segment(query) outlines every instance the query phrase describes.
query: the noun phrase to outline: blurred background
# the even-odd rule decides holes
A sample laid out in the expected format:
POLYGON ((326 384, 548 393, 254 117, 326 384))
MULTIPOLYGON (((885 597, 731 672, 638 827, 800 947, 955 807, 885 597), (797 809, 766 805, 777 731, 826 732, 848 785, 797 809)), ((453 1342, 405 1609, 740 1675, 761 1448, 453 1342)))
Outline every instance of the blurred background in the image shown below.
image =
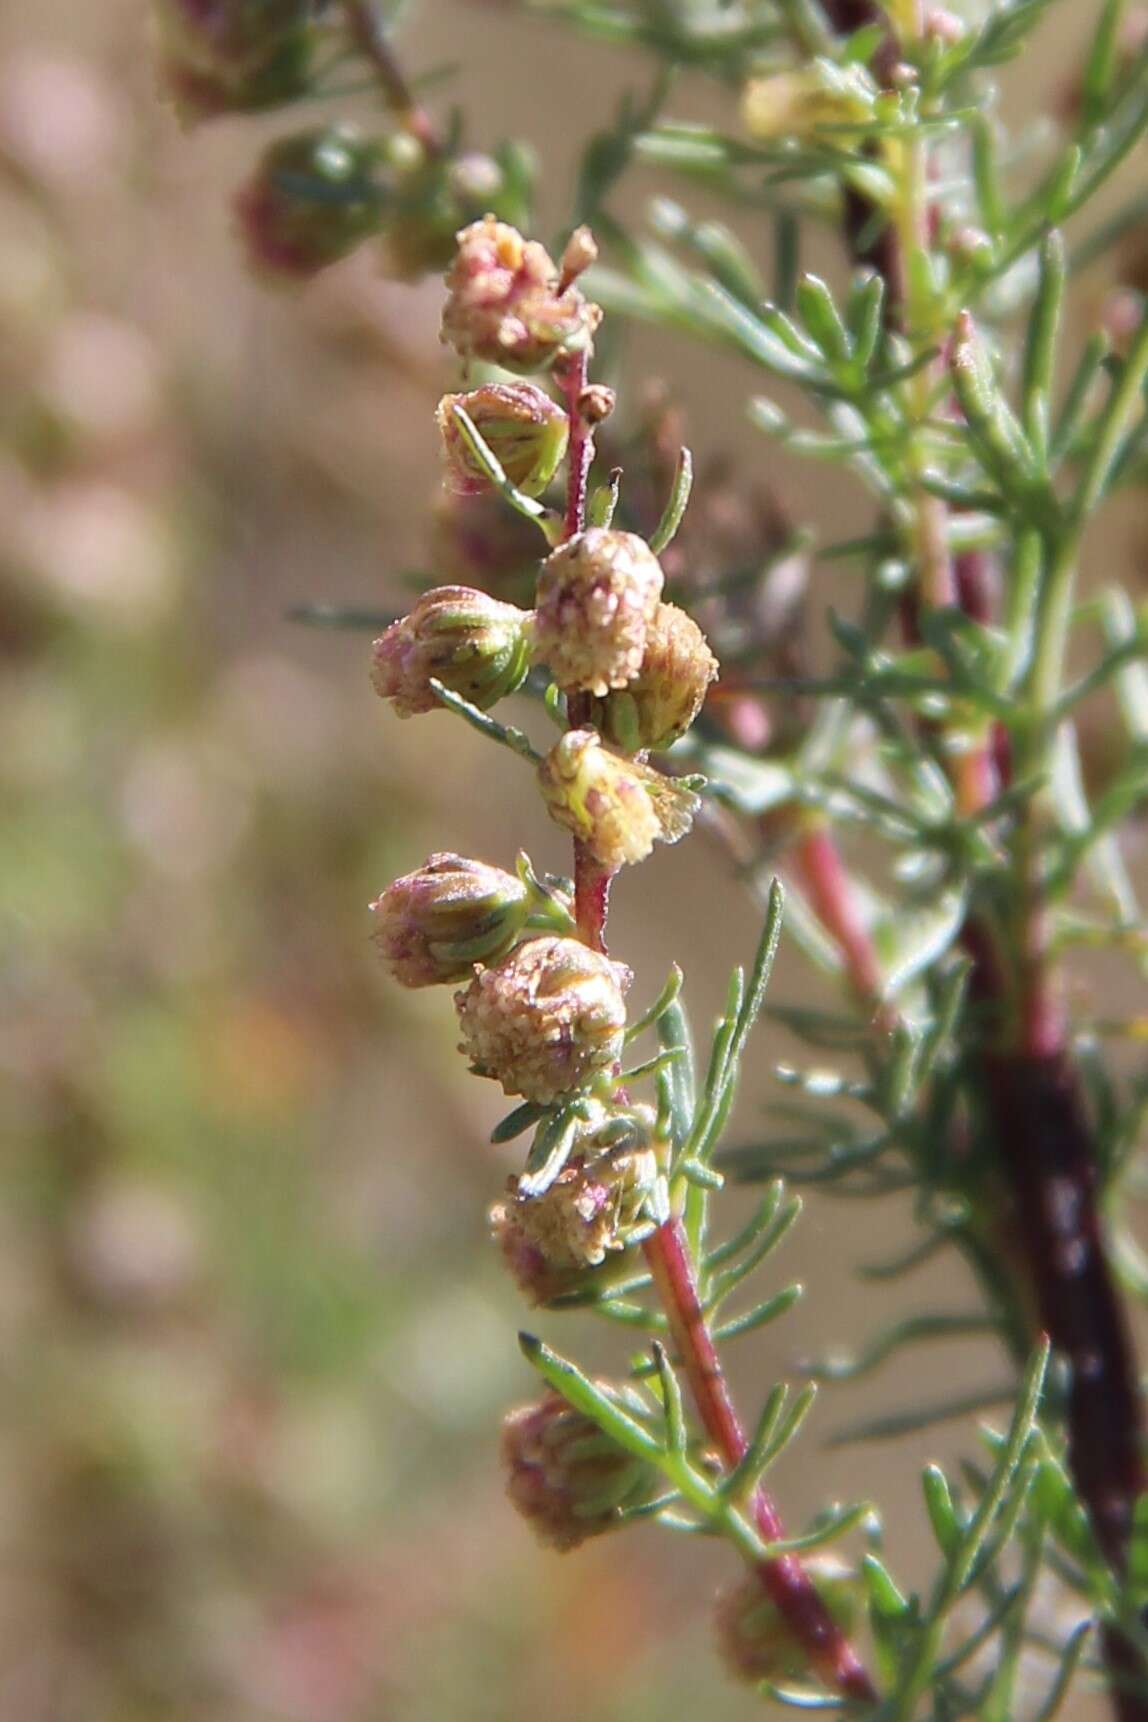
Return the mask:
MULTIPOLYGON (((227 121, 185 136, 156 91, 143 0, 6 0, 0 21, 0 1070, 6 1083, 0 1219, 0 1719, 4 1722, 615 1722, 757 1716, 758 1701, 724 1684, 709 1649, 708 1604, 726 1557, 651 1529, 559 1559, 540 1551, 503 1501, 496 1437, 503 1410, 533 1390, 513 1339, 524 1314, 488 1240, 485 1214, 515 1160, 485 1143, 500 1097, 464 1072, 445 995, 400 993, 372 960, 366 905, 389 879, 444 846, 507 864, 520 843, 545 867, 565 864, 518 764, 443 715, 401 725, 369 691, 366 635, 310 631, 287 619, 300 600, 400 608, 409 571, 455 572, 436 503, 435 400, 454 379, 437 341, 440 288, 390 285, 362 254, 296 297, 253 285, 233 243, 229 200, 267 127, 227 121)), ((413 66, 459 61, 456 89, 480 145, 510 133, 533 140, 545 161, 544 213, 553 228, 568 205, 577 140, 603 120, 636 66, 494 5, 429 0, 405 37, 413 66)), ((831 1447, 826 1438, 856 1415, 1006 1379, 992 1348, 967 1341, 826 1397, 777 1486, 792 1524, 831 1498, 881 1498, 895 1568, 913 1578, 923 1559, 915 1469, 968 1443, 968 1427, 868 1448, 831 1447)), ((652 997, 673 957, 685 965, 694 1020, 704 1030, 755 933, 755 911, 702 837, 651 862, 638 890, 619 888, 612 942, 652 997)), ((812 1281, 805 1305, 736 1358, 747 1405, 814 1348, 854 1344, 902 1302, 899 1288, 858 1290, 851 1271, 909 1236, 907 1215, 814 1201, 775 1272, 812 1281)), ((826 500, 818 472, 781 464, 741 430, 744 375, 642 336, 627 376, 671 376, 703 458, 739 449, 830 537, 865 517, 856 497, 826 500)), ((753 1129, 784 1045, 762 1035, 751 1054, 738 1130, 753 1129)), ((958 1269, 942 1266, 914 1284, 914 1297, 970 1309, 976 1297, 958 1269)), ((809 973, 790 957, 775 983, 782 997, 809 997, 809 973)), ((560 1343, 605 1363, 612 1354, 567 1319, 560 1343)), ((1120 519, 1110 554, 1136 553, 1134 525, 1120 519)))

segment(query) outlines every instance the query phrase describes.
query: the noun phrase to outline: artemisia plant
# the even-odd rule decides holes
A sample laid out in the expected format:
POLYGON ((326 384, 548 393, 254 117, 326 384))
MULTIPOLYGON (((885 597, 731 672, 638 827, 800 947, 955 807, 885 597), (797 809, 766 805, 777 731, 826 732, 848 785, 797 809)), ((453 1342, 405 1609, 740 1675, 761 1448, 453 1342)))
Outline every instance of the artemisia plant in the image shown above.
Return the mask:
MULTIPOLYGON (((399 984, 452 986, 464 1053, 515 1102, 494 1139, 523 1142, 522 1168, 490 1212, 493 1236, 527 1305, 595 1311, 640 1344, 617 1379, 593 1379, 533 1334, 520 1336, 543 1396, 508 1416, 502 1441, 512 1503, 559 1550, 639 1520, 712 1533, 731 1544, 731 1579, 716 1616, 727 1665, 777 1703, 875 1718, 1052 1718, 1098 1682, 1126 1722, 1148 1717, 1148 1560, 1141 1399, 1124 1302, 1148 1287, 1124 1214, 1148 1083, 1121 1075, 1111 1042, 1143 1026, 1068 1000, 1066 966, 1103 947, 1141 980, 1148 939, 1122 845, 1148 783, 1148 623, 1121 586, 1078 585, 1088 525, 1109 496, 1148 474, 1142 193, 1092 214, 1148 132, 1148 27, 1118 0, 1096 6, 1086 57, 1043 133, 1010 137, 992 93, 994 70, 1029 47, 1052 0, 1009 0, 952 11, 906 0, 553 0, 538 9, 592 35, 645 50, 654 76, 588 139, 568 229, 550 250, 531 234, 528 158, 512 141, 483 156, 425 108, 397 60, 389 16, 369 0, 164 0, 160 13, 166 83, 187 117, 278 107, 366 76, 388 116, 375 133, 328 125, 273 142, 238 200, 244 241, 265 275, 301 281, 366 242, 401 279, 445 269, 442 328, 461 386, 438 403, 447 503, 439 578, 374 644, 373 683, 400 718, 446 710, 519 756, 573 847, 569 880, 538 875, 525 853, 478 860, 443 851, 388 887, 373 907, 379 951, 399 984), (805 1529, 786 1528, 767 1475, 813 1402, 778 1385, 746 1422, 726 1383, 724 1348, 788 1309, 795 1286, 726 1312, 798 1216, 800 1183, 857 1198, 911 1192, 920 1239, 888 1276, 955 1249, 980 1291, 980 1312, 910 1312, 837 1376, 874 1367, 896 1350, 982 1329, 997 1335, 1015 1377, 1007 1423, 953 1479, 931 1466, 922 1481, 939 1560, 932 1584, 911 1594, 887 1570, 873 1508, 829 1506, 805 1529), (833 610, 820 655, 802 637, 802 575, 816 538, 741 494, 723 511, 692 476, 670 409, 618 401, 595 367, 604 314, 614 329, 637 317, 734 353, 805 402, 797 410, 756 395, 748 419, 795 453, 848 468, 874 496, 870 530, 814 552, 851 578, 851 615, 833 610), (653 849, 705 822, 762 900, 766 926, 748 973, 736 973, 706 1056, 696 1061, 676 966, 659 993, 606 945, 608 901, 653 849), (842 983, 838 1012, 768 1004, 816 1053, 816 1067, 784 1070, 786 1132, 734 1146, 725 1140, 740 1059, 759 1018, 784 913, 786 930, 842 983), (634 231, 610 207, 620 177, 652 164, 729 201, 729 226, 661 197, 634 231), (1070 352, 1061 311, 1072 270, 1109 271, 1095 334, 1070 352), (730 104, 724 127, 675 120, 679 73, 714 82, 730 104), (729 1175, 768 1185, 751 1223, 723 1237, 718 1196, 729 1175), (801 245, 813 225, 839 236, 842 286, 801 271, 801 245), (1076 722, 1085 712, 1121 738, 1097 764, 1082 760, 1076 722), (530 734, 493 714, 517 694, 530 734)), ((967 1402, 888 1418, 890 1431, 970 1409, 967 1402)), ((727 868, 713 890, 744 888, 727 868)))

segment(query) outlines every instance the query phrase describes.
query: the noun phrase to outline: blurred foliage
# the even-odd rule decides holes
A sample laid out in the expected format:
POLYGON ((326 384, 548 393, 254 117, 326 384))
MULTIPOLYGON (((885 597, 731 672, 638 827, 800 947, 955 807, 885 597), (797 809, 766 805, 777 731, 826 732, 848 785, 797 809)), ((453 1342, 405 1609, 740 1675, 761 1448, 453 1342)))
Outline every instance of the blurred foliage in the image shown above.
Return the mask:
MULTIPOLYGON (((123 255, 145 264, 156 191, 141 172, 155 115, 92 64, 28 54, 9 60, 0 97, 0 694, 0 1121, 0 1341, 7 1411, 0 1434, 4 1536, 0 1568, 0 1716, 15 1722, 114 1722, 494 1718, 547 1714, 641 1720, 688 1696, 671 1668, 650 1680, 641 1588, 587 1561, 539 1589, 533 1547, 503 1509, 493 1458, 495 1416, 518 1367, 496 1319, 469 1121, 448 1085, 420 1127, 431 1183, 389 1152, 402 1118, 399 1072, 432 1084, 449 1039, 376 984, 364 907, 406 848, 424 802, 411 761, 385 761, 321 658, 286 622, 269 634, 258 623, 286 607, 276 547, 320 535, 342 444, 312 433, 304 467, 298 418, 260 413, 258 371, 198 378, 185 358, 181 314, 142 274, 124 281, 123 255), (470 1362, 442 1382, 433 1363, 444 1331, 465 1335, 470 1362), (236 459, 258 468, 262 482, 240 523, 233 517, 236 459), (527 1641, 550 1638, 560 1690, 542 1693, 527 1641)), ((307 329, 322 364, 362 368, 363 322, 353 283, 307 329)), ((397 372, 378 342, 359 397, 375 411, 397 372)), ((377 563, 386 499, 354 524, 358 559, 377 563)), ((126 13, 107 59, 130 39, 126 13)))

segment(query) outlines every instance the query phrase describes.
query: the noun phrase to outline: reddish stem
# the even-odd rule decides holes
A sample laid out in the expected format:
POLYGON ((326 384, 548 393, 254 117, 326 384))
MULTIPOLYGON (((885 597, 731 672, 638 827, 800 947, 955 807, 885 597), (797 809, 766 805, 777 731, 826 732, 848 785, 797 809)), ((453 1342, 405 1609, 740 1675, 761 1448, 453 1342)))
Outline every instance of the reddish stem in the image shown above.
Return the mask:
POLYGON ((879 1007, 879 1014, 885 1026, 892 1026, 893 1015, 882 1002, 883 978, 880 964, 853 885, 833 836, 824 826, 816 825, 806 830, 796 847, 796 861, 806 893, 818 918, 841 952, 851 985, 861 1003, 879 1007))
MULTIPOLYGON (((674 1217, 648 1239, 643 1248, 661 1302, 669 1320, 678 1360, 684 1368, 703 1426, 727 1467, 735 1467, 749 1447, 698 1296, 695 1268, 681 1221, 674 1217)), ((850 1697, 871 1702, 876 1696, 872 1683, 847 1638, 830 1615, 813 1582, 795 1555, 787 1554, 762 1561, 756 1570, 765 1590, 814 1665, 830 1685, 850 1697)), ((774 1542, 784 1537, 784 1526, 774 1501, 761 1485, 753 1495, 751 1506, 755 1523, 765 1541, 774 1542)))
POLYGON ((586 511, 590 471, 594 455, 593 431, 582 410, 580 402, 588 383, 589 354, 582 350, 568 357, 557 369, 555 375, 563 394, 569 421, 567 501, 563 536, 568 539, 585 529, 586 511))
MULTIPOLYGON (((674 1217, 659 1228, 643 1246, 657 1292, 668 1319, 678 1361, 685 1370, 703 1427, 727 1466, 732 1469, 744 1455, 748 1446, 699 1298, 695 1266, 681 1221, 674 1217)), ((815 1666, 829 1683, 849 1697, 870 1701, 877 1697, 867 1673, 796 1556, 788 1553, 762 1562, 758 1568, 761 1583, 815 1666)), ((579 404, 588 381, 588 355, 573 355, 556 373, 569 414, 568 475, 565 538, 584 530, 590 468, 593 458, 593 435, 579 404)), ((581 939, 592 948, 604 952, 612 870, 601 865, 582 841, 574 841, 576 922, 581 939)), ((759 1486, 752 1499, 753 1518, 764 1540, 774 1543, 785 1535, 782 1522, 771 1497, 759 1486)), ((572 728, 590 722, 589 696, 570 695, 566 712, 572 728)))

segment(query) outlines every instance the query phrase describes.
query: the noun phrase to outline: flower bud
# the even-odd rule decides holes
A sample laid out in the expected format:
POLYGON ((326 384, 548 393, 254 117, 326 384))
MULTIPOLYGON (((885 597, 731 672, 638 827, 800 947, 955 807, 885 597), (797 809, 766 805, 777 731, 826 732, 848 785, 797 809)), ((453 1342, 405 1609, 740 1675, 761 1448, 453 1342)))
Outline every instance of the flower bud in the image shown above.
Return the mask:
POLYGON ((613 1068, 621 1054, 626 1016, 624 996, 630 981, 630 971, 574 938, 544 936, 522 943, 495 966, 481 969, 469 987, 455 995, 464 1051, 476 1073, 498 1079, 506 1093, 545 1104, 586 1086, 599 1072, 613 1068))
POLYGON ((742 99, 742 117, 746 130, 757 140, 774 141, 789 137, 805 138, 822 126, 864 122, 872 116, 877 90, 865 69, 858 65, 841 66, 818 59, 809 65, 753 79, 746 85, 742 99))
POLYGON ((571 1160, 548 1188, 538 1195, 524 1194, 516 1177, 508 1182, 508 1199, 491 1208, 491 1227, 513 1278, 529 1302, 542 1305, 581 1287, 589 1274, 601 1269, 610 1255, 620 1256, 644 1229, 649 1202, 660 1172, 654 1147, 654 1113, 650 1107, 631 1107, 620 1113, 605 1112, 581 1133, 571 1160))
POLYGON ((572 233, 564 249, 560 262, 560 277, 566 284, 574 280, 598 260, 599 249, 590 227, 581 224, 572 233))
POLYGON ((288 101, 307 88, 312 40, 309 0, 160 0, 158 11, 162 79, 182 117, 189 122, 224 113, 256 111, 288 101))
POLYGON ((440 403, 437 412, 448 485, 460 494, 471 495, 491 490, 490 481, 474 456, 454 416, 454 409, 461 406, 499 462, 511 483, 526 494, 537 497, 551 480, 565 453, 568 437, 568 417, 552 398, 529 382, 505 384, 491 383, 464 394, 448 394, 440 403))
POLYGON ((372 682, 379 695, 390 700, 400 718, 435 710, 438 702, 430 685, 431 677, 485 711, 521 685, 529 669, 528 637, 530 614, 463 586, 445 586, 424 593, 408 616, 392 624, 373 645, 372 682))
POLYGON ((664 602, 658 606, 648 632, 646 650, 639 673, 624 689, 616 690, 594 704, 591 719, 607 742, 627 752, 666 748, 688 731, 698 714, 719 666, 700 628, 682 609, 664 602))
POLYGON ((698 805, 698 796, 686 786, 637 761, 620 757, 604 747, 600 736, 592 728, 567 732, 554 746, 538 770, 542 793, 552 817, 588 846, 596 861, 609 868, 640 862, 649 855, 656 841, 675 843, 688 832, 698 805))
POLYGON ((660 564, 644 540, 632 533, 591 527, 555 549, 543 564, 538 583, 534 658, 547 665, 554 680, 562 689, 605 695, 611 688, 623 687, 638 675, 664 583, 660 564))
POLYGON ((347 127, 330 126, 278 140, 265 151, 254 174, 236 199, 236 209, 250 262, 257 273, 282 280, 304 280, 344 257, 379 227, 384 193, 372 176, 376 150, 347 127))
POLYGON ((539 1402, 512 1411, 503 1422, 502 1455, 507 1474, 509 1498, 517 1511, 529 1522, 541 1542, 564 1552, 619 1524, 622 1509, 651 1499, 659 1479, 655 1468, 625 1452, 588 1417, 572 1408, 559 1394, 549 1389, 539 1402))
POLYGON ((541 243, 525 240, 519 231, 488 215, 461 231, 454 260, 446 276, 448 295, 442 318, 442 339, 464 359, 478 359, 522 374, 544 369, 561 355, 588 348, 602 315, 573 285, 560 289, 559 271, 541 243))
MULTIPOLYGON (((764 1589, 758 1576, 751 1572, 719 1597, 714 1620, 721 1654, 733 1676, 748 1683, 800 1678, 810 1672, 809 1654, 764 1589)), ((807 1562, 806 1569, 831 1616, 844 1631, 851 1630, 857 1611, 857 1583, 845 1567, 829 1556, 807 1562)))
POLYGON ((468 979, 476 962, 493 962, 506 953, 516 941, 533 907, 532 893, 525 879, 483 863, 448 852, 433 854, 421 868, 394 881, 370 907, 377 921, 373 935, 386 965, 399 984, 413 988, 468 979))

